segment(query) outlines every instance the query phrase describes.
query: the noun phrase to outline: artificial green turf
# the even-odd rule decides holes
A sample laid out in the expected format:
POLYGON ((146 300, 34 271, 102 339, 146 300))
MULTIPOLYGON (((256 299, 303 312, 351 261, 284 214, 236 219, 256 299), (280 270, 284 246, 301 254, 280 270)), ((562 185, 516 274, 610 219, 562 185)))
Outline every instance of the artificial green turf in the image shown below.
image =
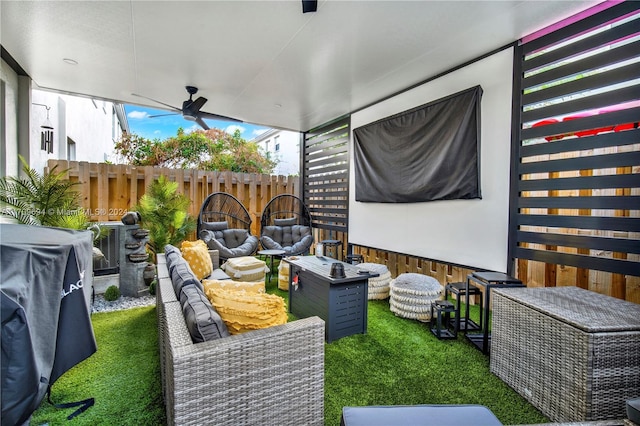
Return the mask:
MULTIPOLYGON (((397 317, 390 312, 388 301, 368 301, 368 333, 345 337, 325 345, 325 426, 339 425, 342 406, 434 404, 479 404, 487 406, 504 425, 542 423, 550 421, 489 371, 489 358, 481 353, 460 334, 457 340, 438 340, 424 323, 397 317)), ((75 425, 161 425, 166 423, 161 393, 155 306, 93 315, 92 320, 99 351, 63 375, 53 386, 53 402, 70 402, 95 397, 96 405, 71 421, 75 425)), ((67 425, 66 417, 75 409, 56 409, 45 401, 32 417, 32 425, 67 425)), ((288 293, 277 288, 277 273, 267 285, 267 292, 280 295, 288 302, 288 293)), ((477 306, 471 306, 472 318, 478 319, 477 306)), ((289 313, 289 320, 296 319, 289 313)))
MULTIPOLYGON (((487 406, 504 425, 542 423, 550 421, 534 407, 489 371, 489 357, 484 355, 460 333, 456 340, 439 340, 429 331, 428 324, 395 316, 390 310, 388 301, 368 301, 368 322, 367 333, 349 336, 325 345, 325 426, 340 425, 342 406, 437 404, 478 404, 487 406)), ((267 291, 281 296, 288 300, 287 292, 277 290, 277 277, 267 284, 267 291)), ((470 315, 477 323, 479 314, 477 306, 470 306, 470 315)))
POLYGON ((74 408, 58 409, 49 404, 45 398, 40 407, 34 413, 30 424, 37 425, 47 424, 52 425, 72 424, 77 425, 119 425, 154 426, 166 424, 164 407, 162 402, 158 350, 156 311, 155 306, 120 311, 93 314, 91 317, 98 348, 97 352, 61 376, 52 388, 51 400, 55 403, 79 401, 91 397, 95 397, 95 405, 69 422, 65 418, 76 410, 74 408))

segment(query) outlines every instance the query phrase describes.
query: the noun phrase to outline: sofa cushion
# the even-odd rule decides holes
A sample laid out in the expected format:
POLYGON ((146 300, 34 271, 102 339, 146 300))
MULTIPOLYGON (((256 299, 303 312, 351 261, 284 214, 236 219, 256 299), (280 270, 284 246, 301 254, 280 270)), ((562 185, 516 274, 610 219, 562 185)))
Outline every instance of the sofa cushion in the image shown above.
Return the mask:
POLYGON ((183 241, 181 245, 181 252, 184 259, 188 262, 190 267, 198 280, 201 280, 211 274, 213 270, 213 266, 210 254, 209 254, 207 245, 201 239, 196 241, 183 241))
POLYGON ((192 339, 193 343, 198 343, 217 339, 229 336, 229 332, 226 326, 207 298, 201 290, 195 286, 183 286, 180 296, 180 302, 182 306, 184 319, 192 339))
POLYGON ((193 285, 203 290, 202 284, 200 282, 192 271, 186 260, 181 256, 174 260, 171 266, 170 273, 171 281, 177 298, 179 298, 183 287, 193 285))
POLYGON ((284 299, 279 296, 265 293, 252 293, 242 290, 238 291, 217 289, 209 292, 207 296, 227 326, 230 334, 237 334, 253 330, 265 328, 272 326, 284 324, 287 322, 287 316, 284 299))
POLYGON ((182 257, 181 250, 176 247, 172 245, 168 244, 167 244, 164 249, 165 253, 165 257, 167 265, 169 272, 176 259, 182 257))

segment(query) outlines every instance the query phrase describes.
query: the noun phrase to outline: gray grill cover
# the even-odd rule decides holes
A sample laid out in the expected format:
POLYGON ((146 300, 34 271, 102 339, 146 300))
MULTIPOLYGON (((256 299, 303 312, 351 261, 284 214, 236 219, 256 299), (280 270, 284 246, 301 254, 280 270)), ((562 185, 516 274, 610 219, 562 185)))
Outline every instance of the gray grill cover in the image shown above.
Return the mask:
POLYGON ((1 417, 4 424, 21 424, 27 421, 45 396, 48 385, 52 385, 63 373, 95 352, 97 348, 89 314, 92 278, 92 234, 87 231, 73 231, 64 229, 8 224, 0 224, 0 277, 2 330, 1 371, 1 417))

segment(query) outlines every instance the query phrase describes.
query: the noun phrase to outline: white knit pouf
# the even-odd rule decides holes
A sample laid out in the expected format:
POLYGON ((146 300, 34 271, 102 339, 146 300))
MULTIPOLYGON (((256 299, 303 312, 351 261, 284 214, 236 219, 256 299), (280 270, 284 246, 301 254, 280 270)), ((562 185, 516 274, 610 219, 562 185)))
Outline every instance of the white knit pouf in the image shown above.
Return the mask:
POLYGON ((442 298, 442 294, 444 287, 433 277, 415 273, 405 273, 400 275, 395 279, 390 282, 390 310, 398 316, 405 318, 414 319, 425 322, 429 321, 431 317, 430 309, 431 302, 442 298))
POLYGON ((379 299, 377 300, 389 298, 389 284, 391 280, 391 275, 388 269, 385 265, 373 263, 361 263, 356 265, 356 268, 360 270, 364 270, 379 274, 379 276, 369 278, 368 283, 368 299, 370 300, 379 299))

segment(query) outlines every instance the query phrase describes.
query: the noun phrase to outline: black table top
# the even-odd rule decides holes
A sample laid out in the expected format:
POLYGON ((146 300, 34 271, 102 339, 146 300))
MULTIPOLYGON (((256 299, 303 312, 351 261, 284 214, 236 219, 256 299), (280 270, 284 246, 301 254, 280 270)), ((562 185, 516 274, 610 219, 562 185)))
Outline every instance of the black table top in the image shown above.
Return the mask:
POLYGON ((515 278, 503 273, 497 272, 483 272, 475 272, 471 275, 483 281, 487 282, 491 284, 508 284, 521 283, 521 280, 515 278))
POLYGON ((328 280, 332 284, 340 284, 369 278, 379 276, 379 274, 369 271, 365 273, 360 273, 361 269, 359 269, 355 266, 326 256, 312 256, 293 256, 285 259, 287 262, 299 267, 304 270, 311 272, 328 280), (345 277, 330 277, 331 263, 342 263, 344 267, 345 277))

